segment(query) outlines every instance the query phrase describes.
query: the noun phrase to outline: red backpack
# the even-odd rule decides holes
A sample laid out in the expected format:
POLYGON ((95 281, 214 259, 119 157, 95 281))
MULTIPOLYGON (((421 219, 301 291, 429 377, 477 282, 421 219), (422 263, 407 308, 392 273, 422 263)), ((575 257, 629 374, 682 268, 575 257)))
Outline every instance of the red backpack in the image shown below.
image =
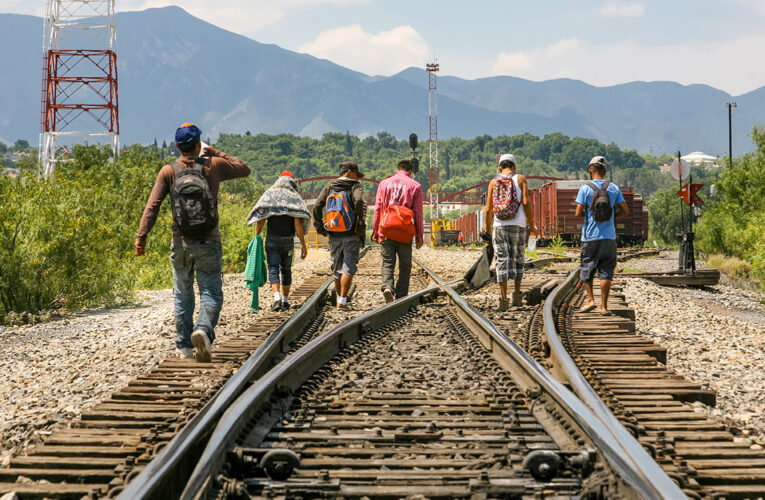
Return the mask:
POLYGON ((414 237, 416 233, 414 222, 414 213, 410 208, 399 205, 389 205, 382 213, 379 232, 383 237, 397 242, 406 243, 410 243, 414 237))
POLYGON ((510 220, 515 218, 521 204, 518 198, 516 189, 512 177, 508 177, 503 175, 498 175, 495 179, 495 183, 493 193, 493 208, 494 216, 500 220, 510 220))

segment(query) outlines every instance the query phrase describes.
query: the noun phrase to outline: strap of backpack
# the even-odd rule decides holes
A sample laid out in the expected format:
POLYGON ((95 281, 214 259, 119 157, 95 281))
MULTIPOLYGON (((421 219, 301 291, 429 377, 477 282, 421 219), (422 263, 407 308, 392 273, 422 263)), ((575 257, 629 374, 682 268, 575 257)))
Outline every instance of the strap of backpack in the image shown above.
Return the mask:
POLYGON ((592 189, 594 193, 592 194, 597 193, 597 192, 600 188, 596 187, 598 186, 592 182, 588 182, 587 185, 592 189))
POLYGON ((607 189, 609 185, 609 181, 604 180, 602 187, 603 190, 607 190, 607 189))
POLYGON ((182 168, 178 160, 176 160, 171 163, 171 168, 173 169, 174 177, 177 179, 180 175, 182 171, 182 168))

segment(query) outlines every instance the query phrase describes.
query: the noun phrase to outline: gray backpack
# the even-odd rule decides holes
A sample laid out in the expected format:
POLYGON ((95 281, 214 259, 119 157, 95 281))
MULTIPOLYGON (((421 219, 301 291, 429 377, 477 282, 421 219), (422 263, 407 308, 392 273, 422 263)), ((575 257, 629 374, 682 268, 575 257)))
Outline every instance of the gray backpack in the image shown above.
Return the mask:
POLYGON ((589 181, 588 186, 594 191, 590 205, 590 212, 593 218, 597 222, 605 222, 610 220, 612 215, 613 211, 607 191, 609 185, 609 181, 604 181, 601 189, 596 184, 589 181))
POLYGON ((173 219, 181 234, 191 239, 198 239, 203 237, 218 225, 218 216, 217 205, 204 172, 203 159, 196 159, 190 168, 183 168, 178 161, 173 162, 172 166, 175 176, 175 180, 170 188, 173 219))

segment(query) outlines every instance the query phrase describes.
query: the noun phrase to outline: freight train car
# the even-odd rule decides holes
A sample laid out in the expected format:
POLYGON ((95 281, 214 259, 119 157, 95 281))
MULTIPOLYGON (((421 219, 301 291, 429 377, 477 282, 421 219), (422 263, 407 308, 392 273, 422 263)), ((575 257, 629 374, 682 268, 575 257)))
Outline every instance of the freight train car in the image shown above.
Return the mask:
POLYGON ((460 231, 463 237, 463 244, 471 244, 478 243, 480 240, 479 234, 482 229, 484 222, 484 215, 482 209, 477 210, 461 216, 454 220, 454 228, 460 231))
MULTIPOLYGON (((559 238, 568 244, 575 245, 580 244, 582 227, 584 223, 584 217, 575 217, 576 205, 575 199, 580 187, 588 182, 583 180, 567 180, 550 182, 529 191, 530 200, 533 206, 535 222, 540 232, 537 236, 537 245, 542 246, 548 245, 554 238, 559 238)), ((621 191, 630 212, 627 218, 615 219, 618 246, 640 245, 647 239, 648 223, 647 212, 644 211, 644 205, 642 196, 634 193, 633 187, 622 186, 621 191)))

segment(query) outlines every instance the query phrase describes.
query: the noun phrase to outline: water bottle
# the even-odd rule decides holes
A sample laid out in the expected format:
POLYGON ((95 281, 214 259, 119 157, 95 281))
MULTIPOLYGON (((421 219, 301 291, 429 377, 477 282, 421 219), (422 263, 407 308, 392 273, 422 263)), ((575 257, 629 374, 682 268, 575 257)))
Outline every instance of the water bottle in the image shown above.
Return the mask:
POLYGON ((531 252, 535 251, 536 247, 536 241, 537 239, 535 234, 534 233, 530 233, 528 238, 527 247, 530 252, 531 252))

